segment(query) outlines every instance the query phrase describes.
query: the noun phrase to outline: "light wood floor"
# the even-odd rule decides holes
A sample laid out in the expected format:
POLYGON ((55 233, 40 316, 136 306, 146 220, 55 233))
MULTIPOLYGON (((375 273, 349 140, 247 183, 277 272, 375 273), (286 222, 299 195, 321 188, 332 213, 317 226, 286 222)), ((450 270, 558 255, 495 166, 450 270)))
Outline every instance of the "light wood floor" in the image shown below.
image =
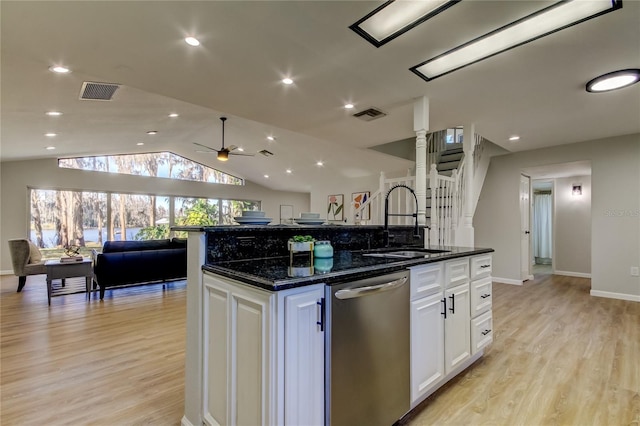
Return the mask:
MULTIPOLYGON (((83 294, 54 297, 51 306, 47 307, 44 277, 30 277, 23 293, 16 293, 16 277, 2 276, 0 280, 1 359, 0 425, 179 425, 183 413, 185 312, 185 283, 147 286, 108 291, 104 303, 94 298, 88 301, 83 294)), ((461 425, 640 425, 640 303, 590 297, 588 279, 542 275, 524 286, 494 284, 494 320, 495 340, 482 359, 428 399, 407 424, 417 426, 438 424, 461 425)))

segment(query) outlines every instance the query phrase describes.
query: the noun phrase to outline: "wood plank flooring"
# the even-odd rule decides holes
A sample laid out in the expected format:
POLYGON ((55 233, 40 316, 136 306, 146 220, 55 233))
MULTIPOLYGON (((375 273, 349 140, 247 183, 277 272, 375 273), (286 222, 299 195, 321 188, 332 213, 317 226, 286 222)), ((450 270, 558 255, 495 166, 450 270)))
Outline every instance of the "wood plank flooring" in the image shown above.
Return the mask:
MULTIPOLYGON (((107 291, 104 302, 78 294, 54 297, 51 306, 47 306, 44 276, 30 277, 22 293, 16 293, 17 277, 0 277, 0 425, 179 425, 183 412, 184 374, 185 304, 185 282, 137 287, 107 291)), ((640 425, 640 303, 589 297, 590 281, 586 279, 545 275, 523 286, 494 284, 494 342, 482 359, 429 398, 405 424, 412 425, 640 425)))

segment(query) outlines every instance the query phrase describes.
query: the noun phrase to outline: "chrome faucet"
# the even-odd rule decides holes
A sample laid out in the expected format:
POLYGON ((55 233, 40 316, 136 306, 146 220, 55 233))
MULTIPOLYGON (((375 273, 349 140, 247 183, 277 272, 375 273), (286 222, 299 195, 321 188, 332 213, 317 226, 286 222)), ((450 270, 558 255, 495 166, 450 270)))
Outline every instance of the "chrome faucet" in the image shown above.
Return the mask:
POLYGON ((384 242, 384 246, 387 247, 389 246, 389 239, 388 220, 389 216, 415 217, 414 234, 414 238, 421 238, 418 227, 418 202, 417 197, 413 189, 406 185, 402 184, 398 184, 390 188, 385 197, 385 205, 384 228, 383 234, 384 242), (392 191, 398 188, 404 188, 411 192, 414 197, 415 201, 415 212, 412 214, 389 214, 389 197, 392 191))

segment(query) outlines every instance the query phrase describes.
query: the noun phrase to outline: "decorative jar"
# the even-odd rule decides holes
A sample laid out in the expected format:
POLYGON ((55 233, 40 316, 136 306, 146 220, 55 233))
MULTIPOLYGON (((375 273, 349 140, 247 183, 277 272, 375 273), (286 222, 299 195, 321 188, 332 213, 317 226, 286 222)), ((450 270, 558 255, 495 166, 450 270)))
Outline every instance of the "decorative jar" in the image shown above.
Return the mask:
POLYGON ((331 245, 330 241, 316 241, 314 248, 314 257, 319 258, 333 258, 333 248, 331 245))

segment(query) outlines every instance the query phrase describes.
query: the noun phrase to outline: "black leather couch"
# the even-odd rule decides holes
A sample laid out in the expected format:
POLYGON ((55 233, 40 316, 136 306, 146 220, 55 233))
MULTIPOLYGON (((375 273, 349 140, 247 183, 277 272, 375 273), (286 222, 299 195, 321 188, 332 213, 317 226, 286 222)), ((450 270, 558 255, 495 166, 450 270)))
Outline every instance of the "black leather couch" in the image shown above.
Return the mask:
POLYGON ((105 289, 110 286, 146 283, 152 283, 187 278, 187 239, 175 239, 136 241, 108 241, 104 243, 102 253, 96 253, 94 260, 94 280, 100 288, 100 300, 104 297, 105 289))

